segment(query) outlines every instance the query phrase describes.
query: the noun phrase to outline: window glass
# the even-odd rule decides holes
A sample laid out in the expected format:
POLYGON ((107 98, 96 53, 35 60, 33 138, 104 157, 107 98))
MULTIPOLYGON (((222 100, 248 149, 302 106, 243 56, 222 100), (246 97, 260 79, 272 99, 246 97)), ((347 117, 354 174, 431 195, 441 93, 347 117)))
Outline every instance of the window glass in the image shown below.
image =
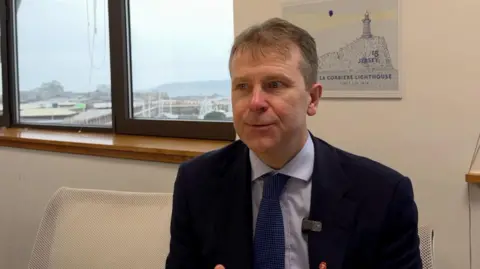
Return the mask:
POLYGON ((112 118, 110 83, 110 68, 108 18, 108 9, 107 0, 22 0, 18 7, 17 16, 18 83, 19 91, 17 108, 20 112, 20 122, 34 124, 54 124, 84 126, 96 126, 107 127, 112 125, 112 118))
POLYGON ((131 0, 129 4, 132 74, 133 117, 141 119, 211 121, 231 121, 232 115, 230 96, 231 86, 228 70, 229 51, 234 38, 233 17, 233 2, 226 0, 183 0, 179 1, 163 0, 131 0))

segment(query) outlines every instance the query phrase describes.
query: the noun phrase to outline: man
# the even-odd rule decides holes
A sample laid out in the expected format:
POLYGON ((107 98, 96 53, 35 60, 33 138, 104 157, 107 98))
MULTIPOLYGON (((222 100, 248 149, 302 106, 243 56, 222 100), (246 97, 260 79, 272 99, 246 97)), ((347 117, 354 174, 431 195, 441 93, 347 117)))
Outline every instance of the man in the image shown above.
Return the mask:
POLYGON ((313 268, 327 269, 421 269, 417 228, 417 211, 410 180, 393 170, 371 160, 348 153, 332 146, 309 133, 305 116, 315 116, 322 89, 316 82, 318 65, 315 41, 306 31, 284 20, 275 18, 246 30, 236 38, 230 54, 230 71, 232 83, 232 101, 234 126, 241 140, 221 149, 207 153, 181 165, 174 188, 170 251, 166 263, 166 269, 220 268, 233 269, 313 268))

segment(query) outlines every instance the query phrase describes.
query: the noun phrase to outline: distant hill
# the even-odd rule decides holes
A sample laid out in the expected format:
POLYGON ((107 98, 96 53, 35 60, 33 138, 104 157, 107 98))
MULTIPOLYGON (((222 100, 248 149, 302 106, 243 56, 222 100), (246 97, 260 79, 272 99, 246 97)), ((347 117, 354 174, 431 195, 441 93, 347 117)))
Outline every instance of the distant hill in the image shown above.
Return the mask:
POLYGON ((186 96, 210 96, 214 95, 223 96, 230 96, 231 86, 230 80, 208 80, 204 81, 178 82, 163 84, 156 87, 149 89, 149 91, 162 92, 167 93, 169 97, 186 96))
POLYGON ((222 98, 228 98, 231 96, 224 95, 214 94, 212 95, 199 95, 173 96, 168 96, 173 100, 197 100, 202 99, 206 97, 213 99, 222 98))

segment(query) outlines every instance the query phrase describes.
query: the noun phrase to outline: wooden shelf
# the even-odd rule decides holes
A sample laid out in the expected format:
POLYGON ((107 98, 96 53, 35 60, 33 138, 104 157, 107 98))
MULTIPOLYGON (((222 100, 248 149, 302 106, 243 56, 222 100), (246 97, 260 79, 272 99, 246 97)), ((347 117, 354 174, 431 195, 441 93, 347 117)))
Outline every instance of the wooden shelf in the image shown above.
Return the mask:
POLYGON ((480 172, 473 172, 466 174, 466 182, 471 183, 480 183, 480 172))
POLYGON ((82 133, 63 131, 56 131, 12 128, 2 128, 0 131, 0 147, 9 147, 58 152, 87 155, 117 158, 164 162, 169 163, 181 163, 209 151, 223 147, 231 142, 225 141, 201 140, 137 136, 94 133, 82 133))

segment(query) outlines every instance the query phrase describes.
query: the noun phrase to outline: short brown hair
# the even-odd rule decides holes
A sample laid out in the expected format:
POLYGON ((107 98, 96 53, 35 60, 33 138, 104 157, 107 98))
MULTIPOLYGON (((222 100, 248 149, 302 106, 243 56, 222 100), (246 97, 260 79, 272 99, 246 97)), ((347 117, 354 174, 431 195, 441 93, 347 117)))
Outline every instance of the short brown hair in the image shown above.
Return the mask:
POLYGON ((272 18, 260 24, 255 25, 245 30, 236 37, 230 53, 229 67, 230 66, 234 55, 239 51, 249 50, 263 53, 262 49, 269 49, 274 48, 286 56, 289 48, 292 44, 299 48, 303 57, 303 63, 301 63, 301 70, 306 84, 311 85, 317 82, 318 58, 316 47, 316 43, 313 37, 305 30, 293 24, 286 20, 278 18, 272 18))

